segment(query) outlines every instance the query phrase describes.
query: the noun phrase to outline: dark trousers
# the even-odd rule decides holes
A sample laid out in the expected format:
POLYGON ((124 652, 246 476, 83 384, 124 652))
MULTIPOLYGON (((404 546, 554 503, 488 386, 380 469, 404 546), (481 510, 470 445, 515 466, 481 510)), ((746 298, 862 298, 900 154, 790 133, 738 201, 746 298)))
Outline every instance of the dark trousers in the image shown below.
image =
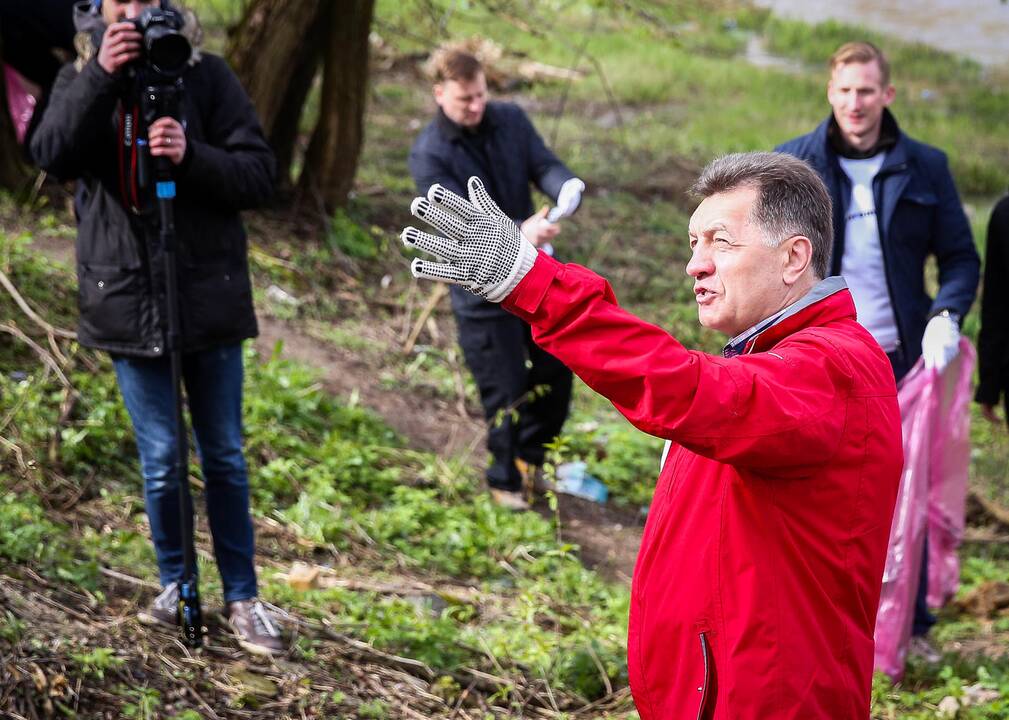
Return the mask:
POLYGON ((572 374, 561 362, 538 347, 532 340, 530 328, 524 321, 510 315, 486 318, 473 318, 456 314, 459 341, 467 364, 477 384, 488 427, 487 447, 493 458, 486 474, 489 486, 510 490, 520 490, 521 478, 515 465, 516 458, 538 465, 544 463, 544 444, 552 441, 560 432, 568 413, 572 384, 572 374))
MULTIPOLYGON (((930 612, 927 604, 928 582, 928 546, 927 523, 926 518, 925 538, 920 568, 920 576, 912 623, 912 636, 925 636, 937 621, 936 617, 930 612)), ((917 356, 910 363, 901 349, 888 354, 898 384, 917 360, 917 356)))

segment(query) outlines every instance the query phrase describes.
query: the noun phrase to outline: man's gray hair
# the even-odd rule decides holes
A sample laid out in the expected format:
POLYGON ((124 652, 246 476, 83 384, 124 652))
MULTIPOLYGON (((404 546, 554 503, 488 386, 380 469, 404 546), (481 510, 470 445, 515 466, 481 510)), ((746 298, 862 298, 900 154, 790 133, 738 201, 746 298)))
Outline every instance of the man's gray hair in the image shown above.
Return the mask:
POLYGON ((766 243, 773 247, 793 236, 800 235, 807 237, 812 243, 812 268, 818 279, 826 278, 833 239, 832 222, 832 203, 827 189, 817 172, 805 162, 785 153, 769 152, 734 153, 718 158, 707 165, 691 189, 692 193, 703 198, 751 186, 757 190, 757 197, 750 211, 750 218, 764 233, 766 243))

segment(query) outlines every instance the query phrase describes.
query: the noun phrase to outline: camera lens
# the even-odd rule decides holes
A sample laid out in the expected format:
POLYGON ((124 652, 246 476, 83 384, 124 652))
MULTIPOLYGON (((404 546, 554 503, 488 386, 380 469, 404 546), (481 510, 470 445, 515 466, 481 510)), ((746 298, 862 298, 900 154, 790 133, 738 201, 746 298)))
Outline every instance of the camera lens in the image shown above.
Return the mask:
POLYGON ((192 51, 188 40, 178 32, 173 29, 162 26, 153 26, 148 28, 144 36, 145 49, 149 63, 159 73, 170 76, 181 74, 190 58, 192 51))

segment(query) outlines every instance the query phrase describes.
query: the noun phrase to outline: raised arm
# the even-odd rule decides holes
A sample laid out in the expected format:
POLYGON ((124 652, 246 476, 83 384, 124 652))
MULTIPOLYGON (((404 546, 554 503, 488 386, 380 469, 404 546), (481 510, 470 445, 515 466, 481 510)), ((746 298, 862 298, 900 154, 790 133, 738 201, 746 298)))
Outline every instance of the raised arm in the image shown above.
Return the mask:
POLYGON ((413 203, 412 211, 448 237, 439 237, 408 227, 403 234, 404 243, 436 256, 440 262, 413 260, 414 275, 458 284, 490 301, 498 302, 530 323, 536 343, 562 361, 644 432, 677 441, 698 453, 725 462, 764 468, 806 465, 832 456, 845 424, 844 405, 851 391, 852 373, 844 354, 814 330, 801 333, 775 347, 775 352, 726 359, 688 350, 668 333, 620 308, 607 281, 577 265, 563 265, 536 251, 490 199, 479 180, 471 178, 469 202, 436 185, 413 203))

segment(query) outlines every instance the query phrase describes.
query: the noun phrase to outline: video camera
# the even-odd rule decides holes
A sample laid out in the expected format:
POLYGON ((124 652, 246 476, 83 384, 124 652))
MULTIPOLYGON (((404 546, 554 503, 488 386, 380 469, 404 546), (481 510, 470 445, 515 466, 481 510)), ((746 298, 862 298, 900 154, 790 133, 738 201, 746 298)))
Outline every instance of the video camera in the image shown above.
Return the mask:
POLYGON ((139 16, 131 21, 142 36, 142 46, 141 62, 148 66, 158 74, 166 78, 176 78, 183 73, 192 55, 192 48, 187 38, 180 32, 184 24, 184 19, 181 13, 168 8, 156 8, 151 7, 143 10, 139 16))

